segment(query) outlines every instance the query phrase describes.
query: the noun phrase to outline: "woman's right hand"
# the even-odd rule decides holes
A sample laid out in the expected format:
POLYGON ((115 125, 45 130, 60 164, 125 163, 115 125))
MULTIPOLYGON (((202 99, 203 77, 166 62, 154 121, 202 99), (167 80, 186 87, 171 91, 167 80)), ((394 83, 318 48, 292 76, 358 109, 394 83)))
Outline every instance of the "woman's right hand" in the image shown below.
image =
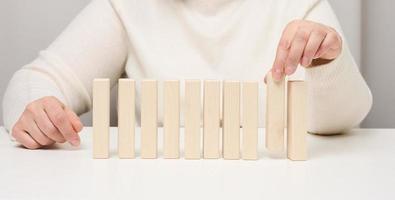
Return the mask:
POLYGON ((28 104, 21 116, 12 129, 12 136, 25 147, 29 149, 36 149, 56 143, 64 143, 67 141, 74 146, 79 146, 80 140, 78 133, 82 130, 83 126, 79 118, 72 110, 68 108, 55 97, 44 97, 28 104))

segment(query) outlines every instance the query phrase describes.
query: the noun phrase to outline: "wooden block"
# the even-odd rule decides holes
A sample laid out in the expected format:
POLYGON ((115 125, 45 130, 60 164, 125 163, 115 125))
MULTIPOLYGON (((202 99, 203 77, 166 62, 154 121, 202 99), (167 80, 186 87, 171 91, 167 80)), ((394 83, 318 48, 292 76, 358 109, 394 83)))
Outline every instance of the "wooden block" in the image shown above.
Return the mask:
POLYGON ((135 158, 135 81, 130 79, 119 79, 118 88, 118 154, 120 158, 135 158))
POLYGON ((157 80, 143 80, 141 83, 141 158, 145 158, 150 159, 157 158, 157 118, 158 114, 157 101, 157 95, 158 90, 157 85, 157 80))
POLYGON ((243 95, 243 120, 242 124, 243 132, 242 158, 246 160, 254 160, 258 159, 258 101, 259 95, 258 82, 254 81, 249 82, 244 82, 242 91, 243 95))
POLYGON ((185 80, 185 120, 184 124, 185 142, 184 149, 185 155, 185 159, 200 159, 201 155, 201 95, 201 80, 185 80))
POLYGON ((307 145, 306 141, 307 127, 307 114, 306 110, 307 102, 306 104, 307 90, 306 83, 302 81, 288 81, 288 109, 287 132, 287 142, 288 158, 292 160, 307 160, 307 145))
POLYGON ((164 158, 179 158, 179 142, 180 110, 180 95, 179 88, 180 86, 179 81, 173 80, 175 81, 165 81, 164 84, 164 131, 164 158))
POLYGON ((239 159, 240 157, 240 81, 224 81, 223 86, 223 155, 224 159, 239 159))
POLYGON ((204 158, 215 159, 220 157, 219 146, 219 142, 220 134, 219 136, 220 122, 220 92, 221 94, 220 82, 215 80, 206 80, 204 83, 204 95, 203 132, 203 154, 204 158))
POLYGON ((266 109, 266 124, 265 128, 266 132, 266 146, 267 150, 271 153, 280 153, 284 152, 284 148, 285 144, 284 140, 285 122, 285 80, 283 79, 280 81, 274 81, 270 73, 266 78, 267 86, 266 109))
POLYGON ((95 79, 93 83, 93 89, 92 93, 93 99, 92 117, 93 125, 93 158, 100 159, 109 158, 109 128, 110 106, 110 79, 95 79))

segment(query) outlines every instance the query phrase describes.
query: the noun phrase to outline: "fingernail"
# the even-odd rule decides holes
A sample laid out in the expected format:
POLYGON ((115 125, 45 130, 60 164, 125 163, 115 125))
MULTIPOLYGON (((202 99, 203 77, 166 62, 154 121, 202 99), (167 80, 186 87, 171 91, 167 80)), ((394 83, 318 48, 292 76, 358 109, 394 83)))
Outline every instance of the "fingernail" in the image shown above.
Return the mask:
POLYGON ((80 132, 83 130, 83 125, 82 124, 80 125, 79 126, 77 131, 80 132))
POLYGON ((80 140, 77 138, 73 138, 75 139, 72 139, 69 141, 71 145, 75 146, 79 146, 80 144, 80 140))

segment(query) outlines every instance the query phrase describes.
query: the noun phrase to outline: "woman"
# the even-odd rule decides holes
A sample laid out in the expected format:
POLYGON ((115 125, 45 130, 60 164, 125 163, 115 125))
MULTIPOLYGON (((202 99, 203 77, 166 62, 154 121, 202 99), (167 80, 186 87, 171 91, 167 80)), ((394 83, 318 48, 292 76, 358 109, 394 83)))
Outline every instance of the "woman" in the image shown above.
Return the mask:
POLYGON ((331 134, 340 133, 360 123, 369 111, 372 103, 371 94, 357 67, 343 38, 339 24, 328 2, 324 0, 143 0, 93 0, 79 15, 49 48, 41 52, 38 58, 14 74, 4 98, 4 113, 5 125, 15 139, 30 150, 57 143, 62 143, 67 141, 76 146, 80 144, 78 133, 82 128, 78 115, 88 111, 91 106, 91 83, 94 78, 109 77, 113 86, 123 73, 134 79, 154 78, 159 80, 174 79, 215 79, 260 80, 271 70, 274 79, 278 80, 291 75, 304 79, 309 83, 308 98, 309 102, 308 119, 309 132, 320 134, 331 134), (305 70, 298 66, 305 66, 305 70))

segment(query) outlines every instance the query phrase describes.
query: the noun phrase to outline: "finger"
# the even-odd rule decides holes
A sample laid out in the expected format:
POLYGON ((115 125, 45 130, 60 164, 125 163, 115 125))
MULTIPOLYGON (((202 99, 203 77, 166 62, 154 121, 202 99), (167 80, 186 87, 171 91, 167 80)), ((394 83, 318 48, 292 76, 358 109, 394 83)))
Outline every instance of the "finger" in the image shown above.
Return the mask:
POLYGON ((43 133, 41 131, 38 127, 31 114, 25 112, 20 121, 24 131, 28 133, 36 142, 43 146, 47 146, 55 143, 56 142, 52 140, 43 133))
POLYGON ((304 51, 301 63, 304 67, 307 67, 311 65, 313 59, 321 45, 326 36, 326 32, 322 31, 312 31, 304 51))
POLYGON ((78 135, 74 129, 70 121, 68 116, 63 108, 58 102, 51 101, 47 103, 46 103, 44 107, 45 111, 47 114, 50 120, 61 133, 68 142, 74 146, 79 146, 80 142, 80 139, 78 135))
POLYGON ((29 149, 37 149, 41 147, 41 145, 37 142, 26 132, 19 128, 14 128, 12 131, 12 135, 16 140, 18 142, 21 144, 25 147, 29 149))
POLYGON ((271 71, 273 72, 272 75, 275 80, 281 80, 281 79, 283 76, 284 68, 286 59, 288 55, 288 50, 281 48, 280 47, 277 51, 277 52, 273 67, 271 71))
POLYGON ((310 35, 310 31, 303 29, 299 29, 296 33, 287 57, 285 72, 288 76, 294 73, 300 61, 307 43, 308 39, 310 35))
POLYGON ((59 130, 57 129, 53 123, 52 123, 47 114, 44 110, 40 110, 36 115, 35 119, 36 123, 41 131, 47 136, 51 139, 59 143, 63 143, 67 141, 66 140, 59 130))
MULTIPOLYGON (((272 71, 271 69, 265 76, 264 79, 264 83, 267 84, 268 76, 271 75, 272 75, 272 71)), ((272 76, 272 77, 273 77, 274 76, 272 76)))
POLYGON ((281 37, 277 50, 275 59, 272 70, 272 75, 275 80, 279 80, 283 77, 285 64, 286 60, 288 56, 289 49, 291 45, 294 35, 297 29, 297 23, 293 22, 295 23, 290 23, 285 29, 281 37))
POLYGON ((60 132, 52 123, 47 115, 44 110, 44 107, 40 104, 30 104, 29 106, 28 104, 26 111, 31 113, 30 114, 34 116, 34 120, 38 127, 46 136, 55 141, 59 143, 63 143, 66 141, 62 134, 60 132))
POLYGON ((320 47, 315 56, 315 58, 332 59, 336 58, 338 53, 337 54, 338 51, 341 47, 341 40, 339 40, 338 34, 335 32, 331 32, 327 34, 320 47))
POLYGON ((71 109, 67 108, 65 108, 65 111, 71 121, 73 127, 76 132, 80 132, 83 128, 83 125, 80 119, 71 109))

